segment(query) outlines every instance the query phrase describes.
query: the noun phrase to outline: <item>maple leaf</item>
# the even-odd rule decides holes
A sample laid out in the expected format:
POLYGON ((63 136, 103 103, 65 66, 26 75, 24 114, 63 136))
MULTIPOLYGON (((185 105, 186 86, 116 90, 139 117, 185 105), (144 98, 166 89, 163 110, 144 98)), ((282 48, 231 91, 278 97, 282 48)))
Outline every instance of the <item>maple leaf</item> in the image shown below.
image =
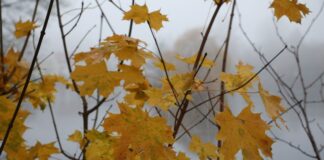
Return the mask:
POLYGON ((225 159, 232 160, 238 151, 242 149, 243 159, 250 160, 250 159, 257 160, 261 160, 262 158, 259 153, 259 148, 263 154, 268 157, 272 157, 271 148, 272 143, 273 145, 273 140, 268 137, 265 133, 271 127, 260 118, 260 114, 256 114, 251 112, 251 108, 252 107, 248 106, 235 118, 227 106, 224 111, 216 115, 216 123, 220 126, 220 130, 215 139, 222 140, 222 146, 220 152, 225 159))
POLYGON ((29 69, 29 64, 25 61, 23 59, 19 61, 19 59, 20 53, 15 51, 12 47, 8 51, 8 52, 4 58, 5 73, 6 77, 10 77, 10 81, 8 82, 7 87, 14 87, 12 86, 21 83, 21 80, 25 79, 29 69))
POLYGON ((271 6, 269 7, 274 8, 274 13, 277 18, 278 19, 279 19, 283 16, 287 16, 290 21, 292 22, 301 23, 301 21, 302 17, 310 13, 309 9, 307 8, 305 4, 298 3, 297 0, 274 0, 271 5, 271 6))
MULTIPOLYGON (((16 119, 15 124, 10 134, 6 145, 4 149, 4 150, 7 154, 7 158, 10 159, 16 159, 20 156, 27 153, 25 142, 23 138, 23 135, 27 128, 24 123, 24 122, 30 113, 28 111, 24 110, 20 110, 16 119), (18 151, 22 155, 16 155, 18 151)), ((0 96, 0 140, 2 140, 3 139, 8 126, 12 118, 16 105, 12 100, 4 96, 0 96)))
POLYGON ((147 104, 148 104, 152 106, 156 106, 163 110, 164 111, 166 111, 172 106, 176 103, 176 101, 173 95, 170 91, 166 92, 163 89, 155 88, 152 87, 145 91, 144 91, 149 98, 148 97, 147 104))
POLYGON ((115 159, 133 159, 136 157, 140 157, 140 159, 148 160, 149 159, 168 159, 168 157, 175 157, 175 153, 166 145, 174 143, 174 141, 171 128, 166 124, 166 119, 159 117, 150 117, 148 113, 144 111, 140 107, 132 108, 124 104, 119 104, 120 114, 110 114, 107 119, 105 119, 103 126, 105 130, 109 133, 118 133, 114 136, 115 140, 113 145, 114 151, 115 159))
POLYGON ((176 158, 176 160, 190 160, 183 152, 179 152, 176 158))
POLYGON ((30 154, 34 156, 33 157, 34 159, 38 158, 40 160, 46 160, 53 154, 60 153, 59 151, 54 145, 55 142, 50 143, 46 144, 41 144, 41 143, 37 141, 37 142, 34 146, 30 148, 30 154))
POLYGON ((118 73, 116 72, 111 72, 107 70, 106 64, 103 60, 102 62, 85 66, 81 66, 77 65, 75 69, 71 74, 71 78, 75 80, 75 81, 79 81, 83 82, 79 87, 81 96, 82 95, 92 95, 95 89, 98 89, 101 95, 105 97, 108 97, 112 91, 113 91, 115 86, 119 85, 120 81, 120 79, 115 78, 118 73))
MULTIPOLYGON (((163 65, 161 61, 159 59, 154 61, 154 66, 161 70, 162 71, 164 71, 165 70, 163 65)), ((166 70, 169 71, 175 71, 176 69, 175 65, 171 63, 164 62, 165 64, 166 70)))
POLYGON ((146 44, 138 39, 132 38, 126 36, 120 35, 113 35, 112 37, 108 37, 104 46, 109 49, 111 53, 113 53, 117 56, 119 60, 131 60, 132 67, 133 66, 138 68, 140 67, 145 63, 145 59, 147 58, 151 58, 152 57, 152 53, 151 52, 147 52, 141 48, 138 47, 141 46, 146 45, 146 44), (106 46, 110 46, 109 48, 106 46))
POLYGON ((164 21, 168 21, 168 20, 167 16, 160 13, 160 10, 157 10, 149 13, 146 4, 145 4, 142 6, 135 4, 136 5, 132 5, 130 10, 124 13, 123 20, 132 20, 137 24, 143 23, 145 22, 149 22, 150 27, 157 31, 161 29, 163 26, 162 22, 164 21))
POLYGON ((166 15, 162 15, 160 12, 160 10, 156 10, 158 11, 151 12, 149 15, 149 19, 148 20, 150 24, 151 27, 157 31, 161 28, 163 27, 163 26, 162 22, 164 21, 168 21, 168 19, 166 15))
POLYGON ((44 110, 46 105, 48 99, 51 103, 52 102, 55 100, 55 96, 56 90, 55 86, 57 83, 61 83, 65 85, 70 85, 66 79, 64 77, 56 75, 44 75, 41 82, 30 82, 30 83, 27 90, 28 94, 26 94, 26 99, 30 99, 29 100, 35 109, 36 108, 40 106, 41 110, 44 110))
POLYGON ((285 125, 285 121, 283 119, 280 114, 285 111, 285 107, 281 104, 281 98, 277 96, 271 95, 268 91, 264 90, 260 82, 258 86, 259 90, 259 93, 262 100, 264 104, 267 115, 273 120, 274 120, 275 124, 280 128, 276 121, 277 118, 279 118, 281 122, 285 125))
POLYGON ((126 86, 124 87, 127 92, 127 94, 124 98, 125 102, 130 105, 141 106, 145 105, 144 104, 148 99, 149 98, 144 91, 151 87, 150 86, 149 82, 146 80, 142 83, 132 83, 128 85, 124 85, 126 86))
MULTIPOLYGON (((197 56, 197 54, 195 54, 189 57, 182 57, 182 56, 178 54, 177 53, 176 58, 179 60, 185 63, 192 65, 195 63, 197 56)), ((212 68, 215 65, 213 61, 207 58, 205 58, 204 63, 203 61, 202 67, 208 68, 212 68)))
POLYGON ((34 29, 38 27, 35 22, 32 22, 28 20, 29 21, 22 22, 20 19, 20 21, 16 23, 15 28, 16 28, 15 33, 16 38, 20 38, 28 35, 29 32, 34 29))
MULTIPOLYGON (((253 103, 248 93, 248 90, 253 87, 253 82, 257 81, 258 79, 258 77, 256 77, 249 83, 243 86, 242 85, 247 82, 250 78, 254 76, 253 70, 253 66, 252 66, 248 64, 244 64, 241 62, 240 61, 238 65, 236 65, 237 73, 235 74, 228 73, 224 73, 224 72, 220 74, 220 80, 224 82, 225 86, 225 89, 228 91, 236 89, 240 87, 242 87, 240 89, 236 90, 244 99, 248 104, 252 104, 253 103)), ((229 93, 233 95, 235 93, 233 92, 229 93)))
POLYGON ((217 152, 217 148, 214 144, 210 143, 203 143, 199 137, 197 136, 192 136, 190 145, 189 146, 189 150, 198 154, 200 160, 204 160, 208 158, 217 158, 218 156, 217 152))
POLYGON ((73 134, 71 134, 68 138, 69 141, 77 143, 80 145, 80 148, 84 148, 83 147, 85 143, 85 141, 81 132, 82 131, 76 130, 75 130, 73 134))
POLYGON ((147 21, 149 17, 148 13, 148 9, 145 3, 143 6, 141 6, 136 4, 131 6, 131 10, 130 10, 124 14, 123 20, 131 20, 131 19, 137 24, 142 23, 147 21))
POLYGON ((111 137, 107 134, 103 132, 99 132, 95 130, 91 130, 87 132, 86 136, 89 141, 89 145, 87 147, 86 158, 92 160, 110 160, 114 159, 113 152, 112 144, 113 142, 111 137))
MULTIPOLYGON (((176 99, 171 87, 167 79, 165 77, 162 81, 162 87, 160 88, 156 88, 152 87, 144 91, 148 96, 149 98, 147 101, 148 104, 152 106, 156 106, 163 110, 163 111, 167 111, 172 105, 173 107, 175 103, 176 105, 176 99)), ((176 93, 175 93, 178 99, 183 99, 188 91, 192 89, 193 87, 197 88, 199 85, 199 80, 193 80, 193 72, 188 72, 190 73, 177 74, 171 77, 170 76, 170 80, 173 85, 174 89, 176 93)), ((186 99, 189 100, 192 98, 190 94, 186 96, 186 99)))

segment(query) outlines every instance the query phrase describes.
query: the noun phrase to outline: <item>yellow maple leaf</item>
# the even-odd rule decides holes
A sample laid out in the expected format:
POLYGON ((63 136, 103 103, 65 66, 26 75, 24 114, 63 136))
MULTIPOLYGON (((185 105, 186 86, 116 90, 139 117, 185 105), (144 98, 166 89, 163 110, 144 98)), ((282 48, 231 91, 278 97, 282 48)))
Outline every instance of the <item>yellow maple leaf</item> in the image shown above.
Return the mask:
POLYGON ((198 154, 200 160, 204 160, 208 158, 212 158, 216 159, 218 156, 217 152, 217 148, 214 144, 210 143, 203 143, 199 137, 197 136, 192 136, 190 145, 189 146, 189 150, 198 154))
POLYGON ((220 154, 227 160, 233 160, 237 152, 241 150, 243 155, 243 159, 250 160, 261 160, 262 158, 259 152, 260 149, 264 156, 270 157, 272 156, 271 149, 271 145, 273 144, 273 140, 264 133, 271 127, 260 118, 260 114, 256 114, 251 112, 251 108, 252 107, 248 106, 235 118, 227 106, 224 111, 216 115, 216 123, 220 126, 220 130, 215 138, 222 141, 222 146, 220 150, 220 154))
POLYGON ((168 21, 168 19, 166 15, 162 15, 160 12, 160 10, 156 10, 158 11, 151 12, 149 15, 149 19, 148 20, 150 24, 151 27, 157 31, 161 28, 163 27, 163 26, 162 22, 164 21, 168 21))
POLYGON ((82 133, 80 132, 82 131, 76 130, 75 130, 73 134, 69 135, 68 140, 72 142, 78 143, 80 146, 80 148, 84 148, 83 147, 86 141, 85 140, 83 137, 82 133))
POLYGON ((277 96, 273 95, 271 95, 268 91, 264 90, 261 84, 260 82, 258 86, 259 90, 259 93, 263 103, 264 103, 265 109, 268 116, 274 121, 278 128, 279 126, 276 121, 277 117, 284 125, 286 125, 284 120, 283 119, 280 115, 281 113, 285 111, 285 107, 281 104, 281 98, 277 96))
POLYGON ((95 130, 91 130, 87 132, 86 136, 89 141, 89 145, 87 147, 86 158, 90 160, 112 160, 114 159, 113 155, 113 151, 112 144, 113 142, 111 137, 107 134, 103 132, 99 132, 95 130))
MULTIPOLYGON (((176 69, 175 65, 171 63, 165 62, 164 61, 167 72, 168 71, 175 71, 176 69)), ((158 59, 154 61, 154 66, 161 70, 162 71, 164 71, 165 70, 163 65, 161 61, 158 59)))
POLYGON ((77 65, 75 69, 71 74, 71 78, 75 80, 75 81, 79 81, 82 82, 79 87, 81 96, 82 95, 92 95, 95 89, 98 89, 101 95, 107 98, 114 89, 114 87, 119 85, 120 81, 121 80, 116 78, 117 72, 111 72, 107 70, 107 67, 105 61, 102 61, 102 62, 85 66, 81 66, 77 65))
MULTIPOLYGON (((30 113, 28 111, 24 110, 20 110, 16 119, 15 124, 10 134, 6 145, 4 149, 4 150, 7 154, 7 158, 10 159, 14 159, 21 158, 23 157, 19 157, 27 154, 26 148, 25 141, 23 138, 23 134, 24 134, 27 128, 24 123, 26 119, 30 113), (19 152, 19 154, 16 153, 19 152)), ((3 139, 8 126, 12 118, 16 105, 12 100, 4 96, 0 96, 0 140, 2 140, 3 139)))
POLYGON ((15 33, 16 38, 20 38, 28 35, 29 32, 34 29, 38 27, 35 22, 32 22, 28 20, 29 21, 22 22, 20 19, 20 21, 16 23, 15 28, 16 28, 15 33))
MULTIPOLYGON (((189 57, 182 57, 182 56, 178 54, 177 53, 176 58, 184 62, 185 63, 192 65, 195 63, 197 56, 197 54, 195 54, 189 57)), ((204 63, 203 61, 202 67, 208 68, 212 68, 215 65, 213 61, 207 58, 205 58, 204 63)))
POLYGON ((147 104, 148 104, 152 106, 156 106, 163 110, 164 111, 166 111, 172 106, 176 103, 176 101, 173 94, 170 91, 166 92, 163 89, 155 88, 152 87, 145 91, 144 91, 149 98, 148 97, 147 104))
POLYGON ((26 99, 28 99, 30 101, 34 108, 40 107, 41 110, 44 110, 46 105, 48 99, 51 103, 52 102, 55 100, 55 93, 57 92, 55 86, 58 82, 59 83, 66 85, 70 85, 66 79, 64 77, 56 75, 44 75, 41 81, 39 82, 30 82, 30 83, 27 90, 26 99))
POLYGON ((8 51, 8 52, 4 58, 5 73, 6 77, 10 77, 7 87, 13 87, 13 85, 20 84, 22 80, 24 80, 25 79, 29 69, 29 64, 24 60, 23 59, 19 61, 19 59, 20 53, 16 51, 12 48, 11 47, 8 51))
POLYGON ((274 0, 271 5, 271 6, 269 7, 274 8, 274 13, 277 18, 278 19, 279 19, 283 16, 287 16, 290 21, 292 22, 301 23, 301 21, 302 17, 310 13, 309 9, 307 8, 305 4, 298 3, 297 0, 274 0))
POLYGON ((59 151, 54 145, 55 142, 50 143, 46 144, 42 144, 39 142, 37 142, 34 146, 30 148, 30 154, 33 155, 34 158, 38 158, 40 160, 48 160, 49 157, 53 154, 60 153, 59 151))
POLYGON ((142 6, 135 4, 136 5, 132 5, 130 10, 124 13, 123 20, 132 20, 137 24, 143 23, 145 22, 149 22, 150 26, 151 27, 155 30, 157 31, 161 28, 163 27, 162 21, 168 21, 168 20, 167 16, 160 13, 160 10, 154 11, 150 13, 148 11, 146 4, 145 4, 142 6))
MULTIPOLYGON (((252 104, 253 103, 248 93, 248 90, 253 87, 253 82, 257 81, 258 79, 258 77, 256 77, 249 83, 243 86, 242 85, 246 83, 248 80, 254 76, 253 70, 253 66, 252 66, 248 64, 244 64, 241 62, 240 61, 238 65, 236 65, 237 72, 236 74, 226 73, 221 73, 220 76, 220 80, 224 82, 225 86, 225 89, 228 91, 242 87, 236 91, 237 92, 241 95, 248 104, 252 104)), ((234 92, 231 92, 232 96, 234 93, 234 92)))
MULTIPOLYGON (((176 100, 174 93, 169 83, 166 78, 162 78, 162 87, 160 88, 156 88, 152 87, 144 91, 149 98, 147 101, 148 104, 152 106, 156 106, 163 110, 163 111, 167 111, 170 107, 175 105, 177 101, 176 100)), ((182 100, 188 92, 189 91, 193 89, 197 89, 201 88, 201 85, 199 80, 193 80, 193 72, 188 72, 190 73, 177 74, 169 78, 173 86, 176 96, 178 100, 182 100)), ((189 100, 193 97, 189 93, 186 97, 187 100, 189 100)))
POLYGON ((176 160, 190 160, 183 152, 179 152, 176 158, 176 160))
POLYGON ((131 19, 137 24, 142 23, 147 21, 149 17, 148 13, 148 9, 145 3, 143 6, 142 6, 135 4, 136 5, 132 5, 130 10, 129 11, 124 13, 124 15, 123 19, 126 20, 131 20, 131 19))
POLYGON ((173 143, 174 141, 171 128, 166 124, 166 119, 159 117, 151 117, 147 112, 143 111, 141 107, 132 108, 125 104, 119 104, 120 114, 110 114, 107 119, 105 119, 103 126, 106 132, 111 133, 117 133, 114 137, 114 144, 113 144, 115 159, 135 159, 135 157, 139 157, 144 160, 155 159, 171 159, 167 157, 175 157, 174 151, 167 145, 173 143))
POLYGON ((117 56, 119 60, 131 60, 131 65, 135 67, 139 68, 145 63, 145 59, 147 58, 151 58, 153 53, 145 51, 142 47, 138 47, 141 46, 145 46, 146 44, 142 41, 138 39, 133 38, 121 35, 114 35, 112 36, 107 38, 105 44, 104 42, 103 47, 108 49, 111 53, 113 53, 117 56))

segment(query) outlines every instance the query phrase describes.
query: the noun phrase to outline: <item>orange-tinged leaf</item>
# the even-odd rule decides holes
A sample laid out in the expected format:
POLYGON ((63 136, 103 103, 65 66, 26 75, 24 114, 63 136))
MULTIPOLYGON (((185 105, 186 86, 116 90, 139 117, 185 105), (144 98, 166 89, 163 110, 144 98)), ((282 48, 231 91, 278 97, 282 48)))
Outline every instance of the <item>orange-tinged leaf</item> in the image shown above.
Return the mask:
POLYGON ((264 104, 267 115, 274 121, 278 128, 279 126, 276 121, 277 117, 282 123, 282 124, 286 125, 284 120, 280 115, 281 113, 285 111, 285 107, 281 104, 281 98, 277 96, 273 95, 271 95, 268 91, 264 90, 261 84, 260 82, 258 86, 259 90, 259 93, 262 100, 264 104))
POLYGON ((71 78, 77 81, 83 82, 79 87, 81 96, 82 95, 92 95, 94 91, 94 90, 98 89, 101 95, 105 97, 109 96, 112 92, 114 89, 114 87, 119 85, 121 79, 117 79, 116 76, 117 72, 109 72, 107 69, 106 64, 103 60, 101 63, 93 64, 85 66, 79 66, 77 65, 75 69, 71 74, 71 78))
POLYGON ((115 159, 133 159, 137 156, 144 160, 153 159, 168 159, 168 157, 173 156, 175 157, 175 153, 166 145, 174 143, 174 141, 171 128, 166 124, 166 119, 159 117, 151 117, 147 112, 143 111, 141 107, 132 108, 124 104, 119 104, 120 114, 110 114, 107 119, 105 119, 103 126, 105 130, 109 133, 118 133, 114 136, 115 140, 113 145, 114 147, 114 151, 115 159))
POLYGON ((204 160, 208 158, 212 158, 216 159, 218 157, 217 150, 218 149, 214 144, 210 143, 203 143, 199 137, 197 136, 192 136, 190 145, 189 146, 189 150, 198 154, 200 160, 204 160))
POLYGON ((132 20, 137 24, 142 23, 147 21, 149 17, 148 13, 148 9, 145 3, 143 6, 142 6, 135 4, 136 5, 132 5, 130 10, 129 11, 124 13, 124 15, 123 19, 126 20, 132 20))
POLYGON ((37 26, 35 22, 32 22, 28 20, 28 21, 23 22, 21 21, 17 22, 15 26, 16 30, 15 29, 15 34, 16 38, 20 38, 28 35, 29 32, 34 29, 38 27, 37 26))
POLYGON ((30 154, 32 154, 34 158, 38 158, 40 160, 46 160, 53 154, 60 153, 59 151, 54 145, 55 142, 50 143, 46 144, 42 144, 39 142, 38 142, 31 148, 30 149, 30 154))
POLYGON ((149 22, 151 27, 157 31, 161 28, 163 27, 163 26, 162 22, 164 21, 168 21, 168 19, 166 15, 162 15, 160 12, 160 10, 156 10, 158 11, 151 12, 149 15, 149 22))
POLYGON ((236 154, 240 149, 242 152, 244 160, 261 160, 262 158, 259 152, 260 149, 264 156, 272 158, 271 147, 272 143, 273 145, 273 140, 266 135, 265 132, 270 129, 270 126, 260 118, 260 114, 256 114, 251 112, 251 108, 252 107, 248 106, 235 118, 227 106, 224 111, 216 115, 216 123, 220 126, 220 130, 216 137, 217 139, 222 141, 222 146, 220 150, 220 154, 227 160, 233 160, 236 154))
POLYGON ((298 1, 296 0, 274 0, 270 7, 273 8, 274 8, 274 13, 277 18, 278 19, 279 19, 283 16, 287 16, 290 21, 292 22, 301 23, 301 20, 303 16, 305 16, 310 13, 309 9, 307 8, 305 4, 298 3, 298 1))
POLYGON ((112 144, 113 142, 111 137, 107 134, 103 132, 99 132, 95 130, 91 130, 89 131, 88 131, 86 136, 89 141, 89 145, 87 147, 86 158, 90 160, 112 160, 114 159, 113 155, 113 151, 112 144))

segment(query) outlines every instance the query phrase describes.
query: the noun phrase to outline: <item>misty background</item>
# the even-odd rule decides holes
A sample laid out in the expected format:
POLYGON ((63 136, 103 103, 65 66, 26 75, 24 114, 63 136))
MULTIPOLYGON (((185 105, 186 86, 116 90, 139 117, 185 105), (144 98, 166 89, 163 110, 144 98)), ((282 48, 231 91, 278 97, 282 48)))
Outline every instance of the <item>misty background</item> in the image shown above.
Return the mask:
MULTIPOLYGON (((301 24, 291 23, 286 17, 279 20, 274 20, 273 10, 269 8, 271 0, 237 0, 237 4, 229 50, 229 59, 228 72, 235 73, 235 65, 240 61, 253 65, 257 72, 263 65, 260 59, 246 39, 239 27, 240 23, 257 48, 269 59, 281 50, 284 46, 276 34, 275 23, 283 38, 289 46, 297 44, 321 8, 323 0, 304 1, 312 12, 302 20, 301 24), (239 18, 238 12, 242 15, 239 18)), ((137 5, 146 3, 150 11, 161 9, 161 13, 167 14, 169 22, 164 23, 164 27, 156 34, 163 53, 165 53, 168 60, 172 60, 173 53, 179 52, 183 55, 190 55, 197 51, 202 38, 200 33, 204 32, 215 7, 212 0, 136 0, 137 5)), ((71 11, 62 16, 64 23, 79 14, 80 10, 70 10, 81 7, 83 1, 86 8, 77 26, 67 38, 69 52, 73 51, 78 45, 77 52, 87 51, 92 47, 98 45, 100 34, 99 30, 101 13, 94 0, 79 0, 61 2, 61 12, 71 11), (87 34, 79 47, 79 42, 87 34)), ((54 110, 61 139, 64 149, 71 154, 80 150, 77 144, 65 140, 77 129, 82 130, 81 102, 77 94, 64 88, 66 86, 58 85, 58 93, 54 105, 54 110)), ((321 13, 306 37, 300 49, 302 69, 307 82, 311 82, 324 71, 324 13, 321 13)), ((45 73, 57 74, 69 77, 64 55, 57 19, 55 5, 53 11, 39 57, 42 59, 53 53, 41 66, 45 73)), ((14 25, 19 19, 24 20, 31 19, 34 4, 34 0, 5 0, 3 4, 10 5, 3 10, 5 21, 5 43, 5 47, 15 46, 21 47, 23 40, 15 40, 13 35, 14 25)), ((37 140, 46 143, 56 140, 49 110, 32 110, 31 106, 25 103, 24 107, 33 111, 26 123, 29 128, 24 136, 28 144, 33 145, 37 140)), ((289 129, 277 129, 274 125, 272 129, 276 135, 299 146, 309 153, 313 152, 308 140, 294 112, 289 112, 282 117, 286 120, 289 129)), ((225 5, 216 19, 206 47, 210 50, 209 55, 216 53, 226 37, 230 5, 225 5)), ((298 72, 291 53, 285 52, 272 63, 277 72, 287 81, 293 81, 298 72)), ((113 27, 118 34, 124 34, 128 32, 129 22, 121 20, 123 14, 107 0, 100 2, 113 27)), ((317 126, 318 124, 324 127, 324 108, 323 104, 312 104, 308 110, 312 120, 317 120, 310 125, 318 144, 324 144, 324 135, 317 126)), ((310 159, 295 149, 281 142, 276 142, 273 146, 273 159, 310 159)), ((134 25, 133 36, 146 42, 150 50, 157 51, 146 24, 134 25)), ((227 95, 227 102, 231 107, 234 114, 238 114, 245 105, 244 100, 239 96, 227 95)), ((277 85, 266 71, 260 74, 264 87, 273 94, 279 95, 277 85)), ((203 138, 208 141, 215 136, 215 131, 206 122, 192 132, 202 134, 209 134, 203 138)), ((43 22, 46 9, 49 0, 42 0, 36 21, 40 27, 43 22)), ((128 10, 131 1, 115 0, 116 4, 120 5, 124 10, 128 10)), ((113 34, 105 22, 103 28, 102 39, 113 34)), ((314 87, 308 95, 316 100, 319 96, 319 87, 314 87)), ((254 97, 257 112, 262 112, 261 101, 258 97, 254 97)), ((26 58, 30 59, 33 53, 33 46, 30 42, 26 58)), ((153 70, 146 69, 146 75, 154 77, 160 76, 153 70)), ((100 111, 100 116, 104 115, 110 104, 108 102, 100 111)), ((182 144, 177 144, 177 150, 186 150, 182 144)), ((35 31, 36 40, 38 39, 40 28, 35 31)), ((65 30, 67 31, 75 23, 71 23, 65 30)), ((58 155, 52 157, 58 159, 65 159, 58 155)), ((188 154, 192 159, 198 159, 194 155, 188 154)), ((117 100, 122 100, 122 95, 118 95, 117 100)), ((262 115, 265 120, 269 120, 263 113, 262 115)), ((182 143, 187 144, 186 137, 182 143)), ((324 151, 320 154, 324 158, 324 151)))

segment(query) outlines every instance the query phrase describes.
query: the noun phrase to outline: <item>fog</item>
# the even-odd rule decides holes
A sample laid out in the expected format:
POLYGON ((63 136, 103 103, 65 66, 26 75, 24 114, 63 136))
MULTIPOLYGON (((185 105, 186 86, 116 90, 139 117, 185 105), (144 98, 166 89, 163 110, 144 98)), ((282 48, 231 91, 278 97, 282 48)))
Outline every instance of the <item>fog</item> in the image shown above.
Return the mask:
MULTIPOLYGON (((258 50, 262 52, 266 58, 270 59, 281 50, 284 46, 276 33, 275 23, 279 32, 289 47, 296 46, 321 8, 323 0, 305 1, 312 12, 299 24, 289 22, 287 18, 283 18, 278 21, 273 19, 273 10, 269 8, 271 1, 267 0, 246 0, 237 2, 237 10, 235 15, 229 49, 229 55, 228 72, 235 72, 235 65, 240 61, 254 65, 257 72, 264 65, 258 55, 250 45, 239 26, 240 22, 243 28, 258 50), (237 16, 240 11, 241 17, 237 16)), ((145 0, 137 0, 136 3, 141 4, 146 3, 150 11, 161 9, 162 13, 167 14, 169 22, 164 23, 164 27, 156 34, 163 53, 165 53, 168 60, 172 61, 172 53, 181 52, 185 55, 192 54, 197 51, 201 40, 200 32, 204 32, 214 9, 212 0, 145 0)), ((58 93, 54 105, 54 111, 63 147, 68 153, 72 154, 79 150, 79 146, 71 142, 67 142, 67 137, 77 129, 82 130, 81 103, 79 96, 73 92, 65 89, 64 85, 58 85, 58 93)), ((324 12, 318 18, 304 40, 300 48, 301 63, 306 83, 311 82, 324 71, 324 12)), ((64 55, 56 14, 54 9, 39 56, 41 60, 54 52, 42 65, 44 72, 62 75, 69 77, 64 55)), ((98 45, 100 21, 100 9, 85 9, 77 26, 67 38, 69 52, 71 53, 90 29, 89 33, 76 51, 88 51, 90 47, 98 45)), ((45 143, 55 141, 56 139, 48 108, 43 111, 33 110, 26 123, 29 128, 24 136, 28 144, 33 145, 37 140, 45 143)), ((276 135, 299 146, 309 153, 314 154, 311 146, 294 112, 290 111, 283 116, 289 129, 277 129, 274 124, 272 129, 276 135)), ((216 53, 226 37, 230 5, 225 5, 213 26, 207 46, 209 56, 216 53)), ((285 81, 292 83, 298 72, 293 55, 287 51, 280 55, 271 65, 285 81)), ((318 124, 324 127, 324 105, 320 104, 311 104, 308 110, 309 116, 316 121, 310 124, 318 145, 324 145, 324 135, 317 126, 318 124)), ((122 13, 107 1, 100 1, 113 27, 118 34, 127 34, 129 21, 122 21, 122 13)), ((285 143, 277 142, 273 146, 273 159, 311 159, 285 143)), ((134 25, 133 36, 146 42, 150 50, 157 51, 147 25, 134 25)), ((265 70, 259 75, 265 87, 273 94, 279 95, 276 83, 267 72, 265 70)), ((238 114, 245 105, 244 100, 238 96, 227 95, 227 101, 232 108, 234 113, 238 114)), ((214 137, 214 130, 206 122, 192 132, 198 134, 209 134, 203 138, 209 140, 214 137)), ((62 13, 71 9, 80 7, 82 1, 76 0, 65 2, 62 13)), ((21 14, 9 15, 13 22, 31 17, 30 10, 21 14)), ((315 101, 320 98, 319 92, 320 84, 311 89, 309 93, 310 99, 315 101)), ((104 22, 102 39, 113 34, 104 22)), ((65 22, 79 13, 79 9, 67 14, 62 18, 65 22)), ((255 112, 262 112, 261 101, 258 97, 252 97, 257 102, 255 112)), ((116 1, 123 9, 127 9, 131 1, 116 1)), ((183 146, 189 138, 185 138, 180 143, 176 145, 178 150, 187 150, 183 146)), ((37 24, 42 25, 45 12, 40 12, 37 18, 37 24)), ((84 6, 95 6, 95 0, 84 0, 84 6)), ((153 70, 145 70, 146 74, 153 77, 158 76, 153 70)), ((100 109, 100 116, 105 115, 105 110, 109 107, 109 103, 100 109)), ((54 155, 52 159, 65 159, 59 155, 54 155)), ((187 153, 193 159, 197 159, 195 155, 187 153)), ((25 108, 32 109, 28 104, 24 104, 25 108)), ((122 100, 122 95, 118 95, 117 100, 122 100)), ((262 118, 269 120, 263 113, 262 118)), ((38 35, 40 30, 36 30, 36 38, 38 35)), ((324 159, 324 151, 320 154, 324 159)), ((21 42, 14 42, 19 46, 21 42)), ((297 86, 296 93, 300 93, 297 86)), ((69 25, 66 30, 73 26, 69 25)), ((119 94, 117 89, 115 95, 119 94)), ((34 5, 31 1, 30 6, 34 5)), ((29 57, 32 55, 30 51, 29 57)))

